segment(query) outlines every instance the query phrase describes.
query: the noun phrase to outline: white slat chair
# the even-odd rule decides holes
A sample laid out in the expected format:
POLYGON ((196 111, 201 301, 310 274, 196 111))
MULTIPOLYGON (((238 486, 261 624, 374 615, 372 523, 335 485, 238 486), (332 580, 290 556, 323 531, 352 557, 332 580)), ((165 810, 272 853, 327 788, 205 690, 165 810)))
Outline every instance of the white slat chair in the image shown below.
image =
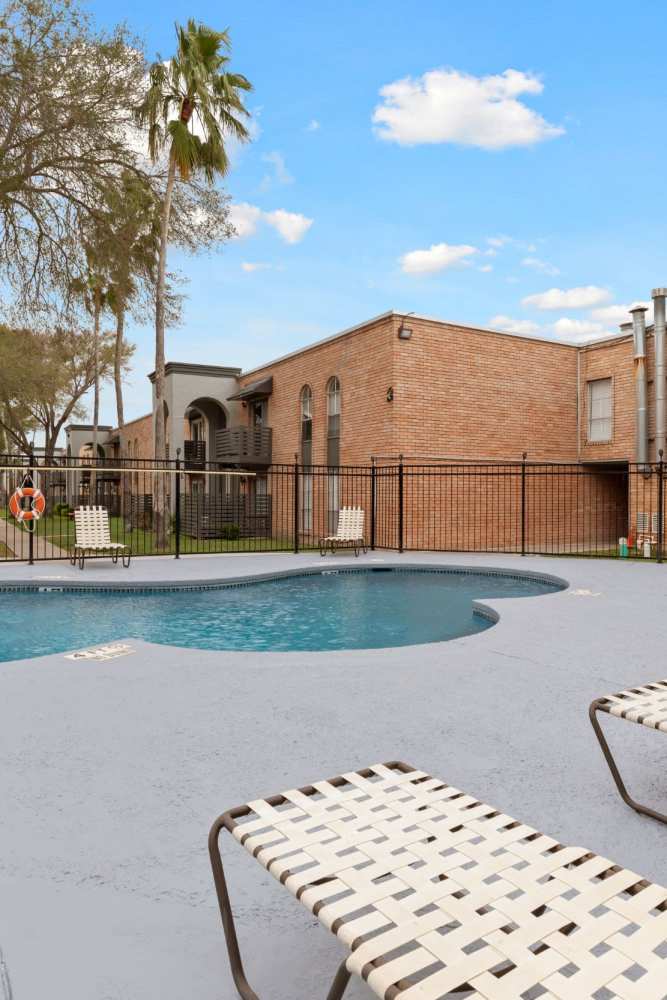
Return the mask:
POLYGON ((224 829, 338 939, 347 953, 329 991, 328 1000, 341 1000, 351 975, 359 976, 380 1000, 442 1000, 459 995, 480 1000, 599 1000, 601 996, 623 1000, 663 1000, 667 994, 667 889, 584 848, 567 846, 446 783, 398 761, 321 781, 230 810, 215 821, 209 836, 209 849, 233 978, 242 1000, 259 1000, 248 983, 243 968, 219 848, 219 835, 224 829))
POLYGON ((122 561, 122 565, 126 568, 130 566, 131 548, 126 544, 111 541, 109 515, 107 509, 101 506, 82 506, 74 510, 75 530, 76 536, 70 559, 72 565, 78 564, 80 569, 84 568, 86 556, 109 555, 115 564, 120 554, 122 561))
POLYGON ((367 549, 364 537, 364 510, 359 507, 344 507, 339 510, 337 529, 336 534, 320 538, 319 544, 321 556, 325 556, 328 549, 333 555, 337 547, 354 547, 355 556, 359 555, 362 548, 365 554, 367 549))
POLYGON ((645 727, 667 733, 667 680, 664 679, 608 695, 594 700, 589 709, 589 716, 604 756, 621 797, 634 810, 667 824, 667 815, 635 800, 629 793, 596 715, 603 713, 645 726, 645 727))

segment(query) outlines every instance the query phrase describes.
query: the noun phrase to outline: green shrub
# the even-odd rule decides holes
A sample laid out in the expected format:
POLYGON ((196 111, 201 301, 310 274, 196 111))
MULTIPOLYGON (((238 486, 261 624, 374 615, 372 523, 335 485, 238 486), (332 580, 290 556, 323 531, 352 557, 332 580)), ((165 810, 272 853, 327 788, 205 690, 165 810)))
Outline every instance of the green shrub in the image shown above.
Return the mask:
POLYGON ((221 534, 221 538, 227 540, 238 540, 240 537, 240 529, 238 525, 234 524, 227 524, 222 526, 221 534))
POLYGON ((53 514, 57 516, 67 516, 70 511, 70 506, 66 503, 56 503, 53 508, 53 514))

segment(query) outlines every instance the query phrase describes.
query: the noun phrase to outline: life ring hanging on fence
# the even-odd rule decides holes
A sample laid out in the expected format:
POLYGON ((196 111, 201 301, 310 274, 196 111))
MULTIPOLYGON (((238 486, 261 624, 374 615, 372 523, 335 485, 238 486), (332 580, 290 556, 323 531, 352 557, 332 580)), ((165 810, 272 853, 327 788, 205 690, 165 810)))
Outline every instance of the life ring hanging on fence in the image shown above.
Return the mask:
POLYGON ((44 495, 39 488, 28 486, 21 486, 15 490, 10 499, 9 504, 9 508, 10 512, 15 519, 19 521, 37 521, 44 514, 46 505, 46 500, 44 495), (22 502, 25 497, 31 501, 29 507, 25 509, 22 502))

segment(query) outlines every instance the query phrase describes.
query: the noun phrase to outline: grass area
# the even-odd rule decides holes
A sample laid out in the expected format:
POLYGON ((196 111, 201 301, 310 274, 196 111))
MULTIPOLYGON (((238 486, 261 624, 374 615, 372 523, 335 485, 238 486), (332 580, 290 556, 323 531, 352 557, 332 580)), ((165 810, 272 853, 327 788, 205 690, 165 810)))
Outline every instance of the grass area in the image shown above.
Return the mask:
MULTIPOLYGON (((181 534, 179 551, 183 554, 270 551, 291 551, 292 546, 291 540, 284 538, 251 537, 234 539, 211 538, 213 539, 194 538, 181 534)), ((110 520, 111 539, 131 546, 133 555, 166 554, 175 554, 175 535, 170 534, 168 545, 163 548, 156 548, 154 536, 152 530, 134 529, 126 532, 123 518, 113 516, 110 520)), ((65 551, 69 551, 75 541, 75 527, 73 519, 65 515, 49 514, 38 521, 35 539, 47 540, 65 551)), ((18 530, 27 531, 25 527, 17 522, 16 526, 18 530)), ((14 520, 3 511, 2 515, 8 520, 14 520)), ((0 547, 0 557, 4 553, 0 547)))

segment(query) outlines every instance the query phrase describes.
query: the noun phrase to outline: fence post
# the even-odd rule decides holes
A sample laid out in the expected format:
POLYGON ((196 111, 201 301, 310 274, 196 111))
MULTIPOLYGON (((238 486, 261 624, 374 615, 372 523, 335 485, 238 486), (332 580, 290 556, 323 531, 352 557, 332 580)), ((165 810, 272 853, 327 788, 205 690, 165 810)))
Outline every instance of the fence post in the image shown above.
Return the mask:
POLYGON ((521 482, 521 555, 526 556, 525 538, 526 520, 526 466, 527 452, 524 451, 522 455, 521 482))
MULTIPOLYGON (((30 524, 28 541, 29 547, 29 565, 34 565, 34 534, 37 522, 33 521, 28 523, 30 524)), ((29 457, 30 466, 28 470, 28 474, 30 481, 30 485, 34 487, 34 465, 35 459, 32 450, 29 457)))
POLYGON ((658 477, 658 529, 657 536, 656 557, 657 563, 662 563, 663 559, 663 551, 664 529, 663 523, 664 501, 663 466, 663 450, 659 449, 658 477))
POLYGON ((299 554, 299 468, 298 455, 295 454, 294 471, 293 506, 293 523, 294 543, 293 550, 295 554, 299 554))
POLYGON ((370 522, 370 547, 373 552, 376 546, 376 486, 377 488, 376 475, 375 458, 371 455, 371 499, 370 522))
POLYGON ((180 559, 181 523, 181 461, 180 459, 181 451, 180 447, 176 449, 175 478, 175 503, 174 507, 175 515, 175 558, 180 559))
POLYGON ((403 553, 404 519, 404 478, 403 457, 402 453, 399 457, 398 482, 399 503, 398 520, 399 547, 398 548, 399 553, 403 553))

